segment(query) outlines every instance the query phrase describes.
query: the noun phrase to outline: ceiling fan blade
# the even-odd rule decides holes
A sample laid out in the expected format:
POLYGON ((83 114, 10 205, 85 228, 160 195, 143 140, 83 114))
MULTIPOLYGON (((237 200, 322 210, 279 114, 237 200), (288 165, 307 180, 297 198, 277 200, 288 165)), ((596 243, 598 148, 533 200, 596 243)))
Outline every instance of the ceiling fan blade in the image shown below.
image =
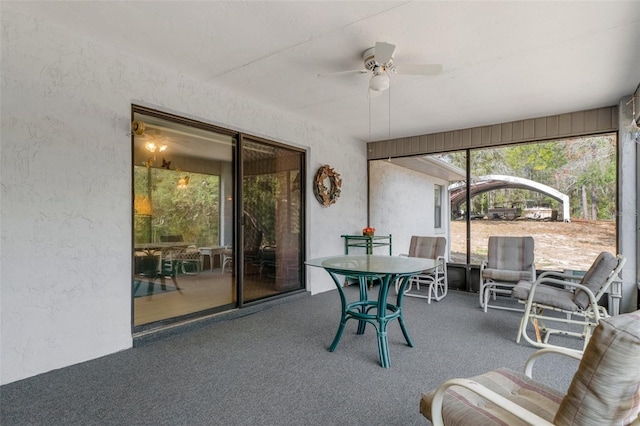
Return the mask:
POLYGON ((371 72, 365 69, 361 69, 359 70, 352 70, 336 72, 326 73, 321 73, 316 76, 320 78, 321 78, 337 76, 343 75, 356 74, 366 74, 371 72))
POLYGON ((375 61, 382 65, 387 64, 391 60, 396 47, 397 46, 384 42, 376 42, 375 49, 375 61))
POLYGON ((398 74, 411 75, 425 75, 430 76, 439 75, 442 71, 442 65, 438 64, 405 64, 394 67, 394 72, 398 74))

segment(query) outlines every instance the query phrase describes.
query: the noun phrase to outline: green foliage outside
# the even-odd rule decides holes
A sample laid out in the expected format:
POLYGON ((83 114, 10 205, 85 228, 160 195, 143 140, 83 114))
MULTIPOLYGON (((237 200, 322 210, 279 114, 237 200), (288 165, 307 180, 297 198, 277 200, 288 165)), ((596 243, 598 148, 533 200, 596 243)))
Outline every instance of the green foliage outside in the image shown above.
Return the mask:
MULTIPOLYGON (((615 135, 604 135, 585 138, 510 146, 497 148, 481 149, 471 151, 471 176, 480 176, 494 174, 514 176, 529 179, 549 186, 569 196, 570 200, 572 217, 594 220, 614 220, 616 215, 616 152, 615 135)), ((508 188, 480 194, 472 199, 472 212, 486 213, 490 207, 509 207, 513 205, 525 207, 527 202, 540 206, 547 206, 562 211, 559 202, 541 193, 523 189, 508 188)), ((453 152, 438 157, 466 170, 466 152, 453 152)))
POLYGON ((252 225, 259 227, 262 234, 262 245, 274 245, 276 241, 275 235, 276 231, 276 204, 278 188, 278 181, 275 177, 275 174, 262 174, 246 177, 244 178, 243 185, 244 208, 245 214, 249 216, 245 221, 245 226, 247 220, 252 221, 252 225))
POLYGON ((219 176, 185 172, 142 166, 134 166, 134 196, 150 197, 152 209, 152 216, 135 215, 134 232, 135 230, 135 243, 156 242, 160 241, 162 236, 171 235, 182 235, 183 241, 193 243, 199 246, 215 245, 219 242, 220 208, 220 181, 219 176), (179 186, 180 179, 184 179, 188 178, 188 184, 179 186))
POLYGON ((287 170, 279 172, 248 176, 244 178, 243 185, 244 209, 245 217, 245 226, 248 219, 255 224, 263 234, 262 245, 277 245, 276 233, 282 236, 291 233, 299 233, 301 220, 300 213, 299 184, 295 178, 299 179, 299 170, 287 170), (279 223, 276 215, 280 215, 281 219, 279 223))

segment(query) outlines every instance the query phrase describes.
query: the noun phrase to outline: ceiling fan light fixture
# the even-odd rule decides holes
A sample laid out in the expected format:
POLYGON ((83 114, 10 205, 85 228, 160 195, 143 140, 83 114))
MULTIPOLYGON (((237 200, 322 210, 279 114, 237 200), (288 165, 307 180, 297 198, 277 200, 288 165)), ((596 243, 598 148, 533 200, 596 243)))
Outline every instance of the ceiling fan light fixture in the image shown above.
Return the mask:
POLYGON ((383 91, 389 88, 389 79, 388 75, 384 72, 380 72, 378 73, 374 73, 369 83, 370 89, 374 91, 383 91))

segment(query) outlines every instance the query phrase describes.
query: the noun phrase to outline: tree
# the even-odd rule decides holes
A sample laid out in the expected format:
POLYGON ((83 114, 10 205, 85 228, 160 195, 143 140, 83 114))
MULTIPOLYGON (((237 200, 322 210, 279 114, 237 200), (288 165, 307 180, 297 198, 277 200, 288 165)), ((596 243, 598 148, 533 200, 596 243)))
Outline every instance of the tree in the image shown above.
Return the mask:
POLYGON ((184 241, 192 242, 201 246, 216 244, 219 239, 220 176, 141 166, 134 166, 134 196, 146 196, 151 200, 152 212, 151 217, 137 217, 134 223, 135 241, 140 243, 145 242, 157 241, 163 235, 181 235, 184 241))
MULTIPOLYGON (((582 216, 596 220, 609 220, 615 217, 616 205, 616 185, 615 134, 525 144, 503 147, 472 150, 470 160, 472 178, 490 174, 500 174, 525 178, 547 185, 569 196, 573 215, 582 216)), ((471 211, 483 211, 488 200, 488 207, 508 204, 522 204, 529 200, 535 200, 538 205, 548 204, 556 207, 558 202, 545 195, 534 191, 521 189, 494 190, 485 196, 473 198, 471 211)), ((466 151, 460 151, 438 155, 440 159, 466 170, 466 151)))

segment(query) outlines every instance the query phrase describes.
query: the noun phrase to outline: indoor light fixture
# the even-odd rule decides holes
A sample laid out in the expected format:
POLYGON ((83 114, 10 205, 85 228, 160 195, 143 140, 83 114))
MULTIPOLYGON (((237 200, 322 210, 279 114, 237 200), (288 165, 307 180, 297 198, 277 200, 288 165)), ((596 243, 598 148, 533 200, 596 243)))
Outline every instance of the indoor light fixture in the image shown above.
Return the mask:
POLYGON ((389 78, 384 69, 380 67, 376 67, 373 72, 373 75, 369 83, 369 88, 374 91, 381 91, 385 90, 389 88, 389 78))
POLYGON ((167 149, 167 145, 164 144, 160 145, 155 144, 157 143, 151 142, 146 142, 145 147, 148 151, 153 152, 163 152, 167 149))

